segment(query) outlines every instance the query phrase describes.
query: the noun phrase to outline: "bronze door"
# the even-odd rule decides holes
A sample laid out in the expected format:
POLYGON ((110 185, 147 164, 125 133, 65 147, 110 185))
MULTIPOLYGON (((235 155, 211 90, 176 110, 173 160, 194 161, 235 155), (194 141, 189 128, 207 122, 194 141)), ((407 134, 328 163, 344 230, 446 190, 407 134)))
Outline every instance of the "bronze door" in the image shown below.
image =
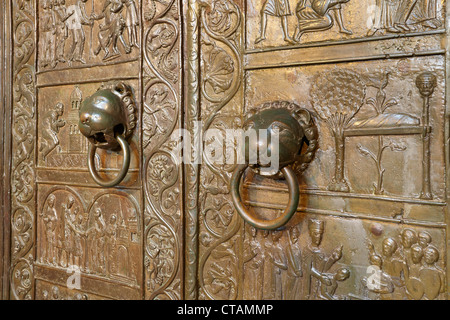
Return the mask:
MULTIPOLYGON (((392 1, 318 0, 214 0, 203 1, 111 0, 14 0, 0 4, 5 21, 1 26, 2 85, 0 91, 5 96, 2 162, 5 179, 0 204, 7 210, 2 223, 2 299, 447 299, 447 207, 448 125, 447 116, 448 26, 444 25, 448 12, 445 0, 392 1), (87 164, 91 142, 80 133, 80 111, 97 92, 117 87, 130 89, 129 94, 118 93, 128 112, 127 124, 133 123, 128 140, 131 155, 129 169, 124 180, 114 187, 100 187, 91 176, 87 164), (303 150, 285 167, 295 173, 288 184, 282 176, 264 177, 260 171, 242 168, 243 180, 237 179, 237 147, 222 139, 229 131, 245 128, 252 116, 268 110, 295 113, 301 123, 303 150), (299 202, 289 223, 275 229, 254 227, 238 214, 236 194, 248 215, 266 222, 281 216, 297 191, 299 202), (187 140, 202 150, 181 147, 187 140)), ((103 179, 114 179, 124 162, 123 151, 97 150, 91 160, 103 179)), ((103 129, 93 132, 93 140, 101 143, 107 134, 103 129)), ((275 118, 265 120, 269 126, 278 125, 275 118)))

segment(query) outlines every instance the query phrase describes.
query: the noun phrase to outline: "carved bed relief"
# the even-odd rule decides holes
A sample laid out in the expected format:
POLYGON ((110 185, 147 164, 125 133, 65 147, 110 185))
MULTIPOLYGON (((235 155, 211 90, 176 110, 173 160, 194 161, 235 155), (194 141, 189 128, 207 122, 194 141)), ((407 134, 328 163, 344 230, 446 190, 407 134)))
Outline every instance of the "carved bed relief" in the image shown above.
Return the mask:
POLYGON ((391 37, 397 35, 410 35, 433 32, 443 29, 445 6, 444 1, 432 0, 404 1, 373 0, 362 2, 350 0, 301 0, 297 1, 281 0, 260 0, 258 1, 247 1, 247 17, 246 22, 248 30, 247 39, 247 49, 254 50, 277 47, 297 47, 305 44, 335 41, 351 41, 365 38, 369 39, 375 37, 391 37))
MULTIPOLYGON (((347 66, 337 66, 316 72, 311 67, 312 75, 305 76, 309 69, 303 68, 305 77, 298 68, 282 69, 293 76, 285 81, 286 92, 314 111, 320 120, 319 125, 327 127, 330 136, 324 133, 321 137, 319 155, 313 162, 312 167, 319 165, 321 169, 311 176, 313 184, 318 188, 333 191, 381 195, 395 195, 409 198, 432 199, 442 199, 443 180, 439 180, 437 172, 433 174, 433 170, 441 170, 443 164, 442 151, 439 147, 441 133, 438 128, 442 128, 442 91, 436 85, 436 79, 441 76, 442 69, 427 70, 426 66, 420 65, 424 59, 415 60, 402 60, 383 63, 372 72, 367 69, 363 72, 354 67, 351 71, 347 66), (389 175, 400 173, 395 168, 403 170, 410 168, 410 173, 401 178, 403 183, 412 177, 410 190, 391 192, 386 189, 387 184, 393 190, 393 181, 388 181, 386 169, 391 171, 389 175), (307 78, 312 83, 311 87, 302 85, 300 90, 295 91, 295 85, 300 82, 307 83, 307 78), (327 157, 335 166, 325 166, 322 157, 327 157), (358 178, 364 172, 369 173, 367 180, 363 181, 358 178), (404 85, 394 86, 395 80, 401 78, 404 85), (354 83, 343 76, 349 74, 355 79, 354 83), (399 67, 404 64, 410 66, 407 71, 399 67), (423 82, 428 85, 428 92, 424 93, 423 82), (333 157, 324 156, 333 149, 333 157), (324 175, 329 177, 325 180, 319 182, 324 175), (434 165, 428 161, 434 157, 434 165), (389 169, 385 165, 389 160, 389 169)), ((264 77, 265 71, 254 71, 255 76, 250 75, 250 84, 254 87, 264 82, 264 89, 272 86, 269 79, 264 77)), ((249 92, 250 102, 259 103, 266 94, 263 90, 256 95, 253 89, 249 92)), ((434 57, 435 61, 441 61, 439 57, 434 57)))

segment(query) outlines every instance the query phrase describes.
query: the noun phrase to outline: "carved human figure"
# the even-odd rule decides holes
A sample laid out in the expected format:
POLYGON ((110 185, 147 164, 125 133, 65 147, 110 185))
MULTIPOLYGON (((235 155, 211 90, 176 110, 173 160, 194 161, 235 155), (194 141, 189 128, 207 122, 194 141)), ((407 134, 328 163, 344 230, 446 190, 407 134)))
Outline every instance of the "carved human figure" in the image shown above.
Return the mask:
POLYGON ((372 252, 369 258, 370 263, 375 273, 368 277, 364 277, 361 281, 365 290, 378 294, 382 300, 388 299, 394 290, 394 286, 392 278, 390 275, 383 271, 383 261, 381 256, 372 252))
POLYGON ((427 28, 435 29, 441 27, 442 23, 437 18, 437 0, 418 0, 411 15, 411 19, 427 28))
POLYGON ((425 263, 423 267, 420 271, 419 277, 424 285, 424 294, 423 298, 426 300, 433 300, 438 298, 440 294, 445 291, 445 274, 443 270, 436 265, 439 259, 439 251, 432 245, 430 245, 424 249, 424 256, 423 258, 425 263))
POLYGON ((336 21, 339 28, 339 32, 342 33, 350 35, 354 34, 353 33, 353 32, 345 27, 342 10, 343 10, 343 6, 342 4, 338 4, 331 9, 331 11, 333 14, 335 21, 336 21))
POLYGON ((410 257, 409 262, 407 266, 407 273, 405 277, 406 291, 408 298, 415 300, 419 300, 423 297, 424 291, 424 285, 420 279, 420 271, 422 268, 423 249, 419 244, 415 244, 411 246, 410 253, 410 257))
POLYGON ((67 21, 75 12, 73 11, 69 13, 67 11, 66 4, 65 0, 54 0, 54 5, 53 7, 55 15, 56 40, 55 43, 55 62, 57 63, 59 62, 64 63, 66 62, 65 55, 65 44, 67 39, 69 35, 68 30, 68 26, 67 21))
POLYGON ((411 262, 412 256, 411 249, 413 244, 417 243, 417 236, 415 232, 413 230, 409 229, 404 229, 401 233, 402 252, 403 258, 407 266, 412 265, 412 260, 411 262))
POLYGON ((346 280, 350 277, 350 271, 346 268, 340 268, 334 273, 325 273, 324 275, 329 279, 330 283, 329 285, 324 283, 319 283, 320 289, 319 298, 325 300, 339 300, 343 299, 335 294, 339 284, 339 282, 342 282, 346 280))
POLYGON ((432 241, 432 237, 431 236, 428 232, 424 231, 420 231, 418 235, 418 244, 424 249, 429 246, 432 241))
POLYGON ((106 250, 107 250, 106 254, 108 258, 108 268, 106 269, 107 275, 114 274, 118 273, 118 263, 117 258, 118 260, 117 249, 118 225, 117 218, 116 214, 112 214, 109 218, 109 222, 106 228, 106 250))
POLYGON ((45 226, 46 246, 44 246, 44 251, 43 255, 45 262, 50 263, 56 265, 56 257, 55 253, 56 239, 56 232, 58 216, 55 206, 56 202, 56 196, 52 194, 48 197, 47 207, 45 211, 45 214, 41 214, 41 216, 45 226))
POLYGON ((287 261, 287 257, 283 247, 280 241, 282 235, 282 231, 272 231, 272 243, 268 252, 268 260, 272 263, 271 284, 271 288, 273 299, 278 300, 283 299, 283 291, 282 276, 282 272, 288 269, 287 261))
MULTIPOLYGON (((64 242, 64 246, 66 254, 67 263, 70 265, 74 265, 74 253, 75 245, 74 232, 71 227, 69 223, 65 223, 65 227, 64 231, 65 237, 64 242)), ((74 207, 75 199, 71 196, 69 196, 67 203, 62 205, 64 215, 64 219, 72 223, 75 221, 73 212, 75 208, 74 207)))
POLYGON ((262 283, 263 281, 262 290, 262 300, 268 300, 273 299, 272 280, 271 282, 272 277, 272 273, 273 265, 268 257, 271 249, 271 245, 269 236, 270 234, 269 230, 265 230, 261 233, 263 233, 263 256, 264 256, 262 269, 263 275, 262 283))
POLYGON ((85 241, 86 233, 82 231, 83 229, 84 218, 82 213, 79 211, 79 207, 76 207, 74 211, 75 217, 76 227, 77 225, 76 232, 74 234, 74 244, 75 242, 74 251, 74 263, 82 269, 83 271, 85 267, 85 241))
POLYGON ((130 44, 130 47, 133 47, 140 48, 138 41, 139 28, 140 22, 139 24, 138 12, 135 1, 133 0, 121 0, 122 2, 126 7, 126 25, 128 33, 128 40, 130 44))
POLYGON ((400 0, 398 4, 398 5, 394 19, 394 24, 392 28, 391 32, 398 32, 411 31, 413 27, 412 26, 408 26, 407 21, 409 18, 417 2, 417 0, 400 0))
POLYGON ((69 10, 72 14, 68 21, 68 26, 72 39, 72 43, 71 48, 69 52, 69 58, 68 60, 70 65, 75 61, 85 64, 86 62, 83 57, 85 46, 86 37, 83 27, 85 25, 93 26, 94 22, 93 17, 89 17, 86 12, 86 7, 85 7, 87 0, 78 0, 75 5, 71 6, 69 10))
POLYGON ((266 34, 268 15, 272 16, 279 17, 281 21, 282 28, 284 39, 287 42, 293 44, 294 42, 292 38, 290 37, 288 27, 288 21, 287 17, 292 14, 288 0, 266 0, 261 10, 260 35, 256 40, 255 43, 258 44, 266 39, 266 34))
POLYGON ((343 25, 343 22, 341 10, 341 5, 350 1, 351 0, 300 0, 297 5, 296 10, 296 15, 298 20, 298 24, 294 35, 294 39, 296 42, 300 42, 301 36, 307 32, 322 31, 327 30, 332 27, 334 21, 330 13, 330 10, 339 10, 333 14, 338 22, 341 32, 350 33, 343 25))
POLYGON ((40 65, 43 68, 50 66, 54 67, 56 65, 54 57, 55 57, 54 49, 55 37, 56 30, 55 27, 55 18, 53 12, 53 5, 52 0, 44 0, 42 6, 43 11, 40 20, 42 27, 41 52, 42 52, 41 56, 40 65))
POLYGON ((299 241, 300 232, 297 226, 291 228, 289 235, 289 240, 287 252, 288 263, 288 267, 286 275, 286 281, 284 290, 285 292, 285 299, 290 300, 297 299, 300 293, 301 279, 303 275, 302 268, 302 258, 301 245, 299 241))
POLYGON ((64 114, 64 105, 58 102, 54 109, 47 112, 43 118, 42 125, 42 134, 41 139, 42 139, 39 150, 42 154, 43 160, 45 161, 48 154, 56 148, 59 144, 59 140, 57 134, 59 133, 59 129, 65 126, 66 122, 64 120, 58 119, 64 114))
POLYGON ((332 283, 325 274, 342 256, 342 246, 337 247, 330 255, 324 253, 320 246, 322 241, 324 230, 324 221, 320 220, 312 219, 309 222, 309 234, 312 242, 309 244, 304 252, 304 267, 303 269, 306 280, 304 286, 304 295, 306 299, 314 299, 319 297, 319 292, 320 288, 319 281, 331 287, 332 283))
POLYGON ((17 148, 14 159, 15 161, 15 165, 19 165, 23 161, 30 158, 32 154, 32 151, 34 147, 34 136, 29 132, 25 126, 20 126, 17 129, 17 134, 13 135, 17 139, 16 142, 17 148))
POLYGON ((396 11, 398 2, 398 0, 376 0, 375 10, 373 18, 373 23, 371 28, 368 33, 369 36, 373 35, 379 31, 386 30, 392 32, 398 32, 398 29, 394 28, 394 24, 396 11))
MULTIPOLYGON (((81 233, 80 232, 78 228, 71 228, 72 237, 73 245, 72 243, 73 259, 73 264, 81 268, 85 266, 82 263, 83 251, 83 247, 82 240, 83 234, 81 233)), ((75 226, 76 225, 81 226, 81 224, 83 217, 81 213, 79 211, 79 207, 75 207, 72 214, 71 221, 71 226, 75 226)))
POLYGON ((126 53, 131 53, 131 47, 124 41, 123 32, 126 26, 126 22, 121 15, 124 5, 120 0, 105 0, 101 15, 94 15, 94 19, 97 20, 104 19, 103 22, 99 26, 98 38, 99 40, 99 46, 95 49, 94 54, 98 55, 102 49, 106 55, 103 58, 104 61, 110 60, 120 55, 120 51, 118 49, 118 41, 119 39, 124 47, 126 53), (112 47, 113 54, 109 51, 112 47))
POLYGON ((92 266, 98 273, 105 274, 106 268, 105 249, 105 245, 106 225, 101 208, 97 208, 94 213, 94 237, 93 242, 94 252, 94 265, 92 266))
POLYGON ((394 291, 392 294, 392 299, 402 299, 405 293, 405 284, 404 282, 406 263, 397 255, 398 245, 394 238, 386 238, 383 242, 382 247, 383 269, 386 273, 390 275, 393 281, 394 285, 394 291))
POLYGON ((264 257, 262 249, 260 242, 256 239, 257 233, 257 229, 251 226, 247 229, 250 237, 244 245, 244 258, 243 258, 245 266, 245 278, 246 288, 244 291, 244 299, 251 299, 262 300, 262 291, 263 273, 264 257))

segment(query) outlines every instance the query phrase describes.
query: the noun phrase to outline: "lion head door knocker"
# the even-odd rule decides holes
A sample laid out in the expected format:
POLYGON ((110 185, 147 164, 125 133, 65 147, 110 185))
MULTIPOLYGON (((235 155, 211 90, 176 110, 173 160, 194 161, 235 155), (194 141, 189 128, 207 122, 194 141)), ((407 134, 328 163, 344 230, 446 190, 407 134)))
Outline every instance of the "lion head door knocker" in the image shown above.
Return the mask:
POLYGON ((122 82, 103 84, 102 86, 96 93, 84 100, 79 112, 79 127, 82 134, 87 137, 89 141, 88 164, 89 172, 96 183, 104 187, 112 187, 118 185, 126 176, 129 168, 131 152, 127 139, 130 138, 136 126, 136 108, 131 87, 122 82), (95 167, 95 154, 97 148, 105 149, 119 152, 123 149, 123 163, 120 171, 116 178, 110 181, 106 181, 99 176, 95 167))
POLYGON ((256 139, 245 139, 245 164, 237 165, 231 180, 231 192, 234 205, 241 217, 248 223, 256 228, 266 230, 274 230, 286 225, 296 212, 299 201, 299 184, 296 173, 305 170, 313 158, 318 146, 318 131, 309 111, 292 103, 282 101, 264 104, 257 112, 249 115, 244 124, 247 135, 251 128, 256 135, 256 139), (274 179, 285 178, 289 188, 289 202, 283 213, 277 218, 273 220, 263 220, 250 214, 243 204, 240 195, 240 183, 242 175, 249 167, 259 174, 274 179), (272 160, 278 153, 278 167, 274 169, 273 164, 262 160, 260 156, 264 154, 269 155, 272 160), (260 132, 266 132, 265 136, 260 132))

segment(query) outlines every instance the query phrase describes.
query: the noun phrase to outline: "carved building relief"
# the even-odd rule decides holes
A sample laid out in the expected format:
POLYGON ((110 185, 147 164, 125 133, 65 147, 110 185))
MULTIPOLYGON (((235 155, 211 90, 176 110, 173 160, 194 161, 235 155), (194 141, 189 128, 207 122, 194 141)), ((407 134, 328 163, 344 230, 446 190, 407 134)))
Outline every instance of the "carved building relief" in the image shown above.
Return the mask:
POLYGON ((100 276, 114 281, 132 283, 137 284, 142 271, 140 247, 142 235, 139 208, 134 198, 121 193, 101 193, 94 196, 89 204, 85 202, 91 197, 86 197, 87 190, 76 191, 65 187, 56 187, 49 189, 45 187, 40 187, 40 207, 37 227, 39 248, 36 262, 40 265, 55 268, 64 269, 76 267, 83 274, 100 276))
MULTIPOLYGON (((40 116, 38 124, 39 135, 38 138, 39 147, 38 166, 41 168, 63 168, 67 169, 86 170, 87 166, 88 141, 81 133, 78 126, 80 106, 84 99, 98 90, 102 84, 96 83, 91 84, 71 85, 61 86, 55 89, 48 87, 39 89, 39 97, 40 105, 39 112, 40 116)), ((96 155, 97 166, 102 168, 119 168, 121 164, 121 159, 122 155, 119 153, 112 153, 107 157, 102 156, 107 152, 101 151, 96 155)), ((135 134, 130 145, 135 155, 137 154, 139 135, 135 134)), ((139 159, 136 156, 131 158, 131 168, 137 168, 139 159)))

